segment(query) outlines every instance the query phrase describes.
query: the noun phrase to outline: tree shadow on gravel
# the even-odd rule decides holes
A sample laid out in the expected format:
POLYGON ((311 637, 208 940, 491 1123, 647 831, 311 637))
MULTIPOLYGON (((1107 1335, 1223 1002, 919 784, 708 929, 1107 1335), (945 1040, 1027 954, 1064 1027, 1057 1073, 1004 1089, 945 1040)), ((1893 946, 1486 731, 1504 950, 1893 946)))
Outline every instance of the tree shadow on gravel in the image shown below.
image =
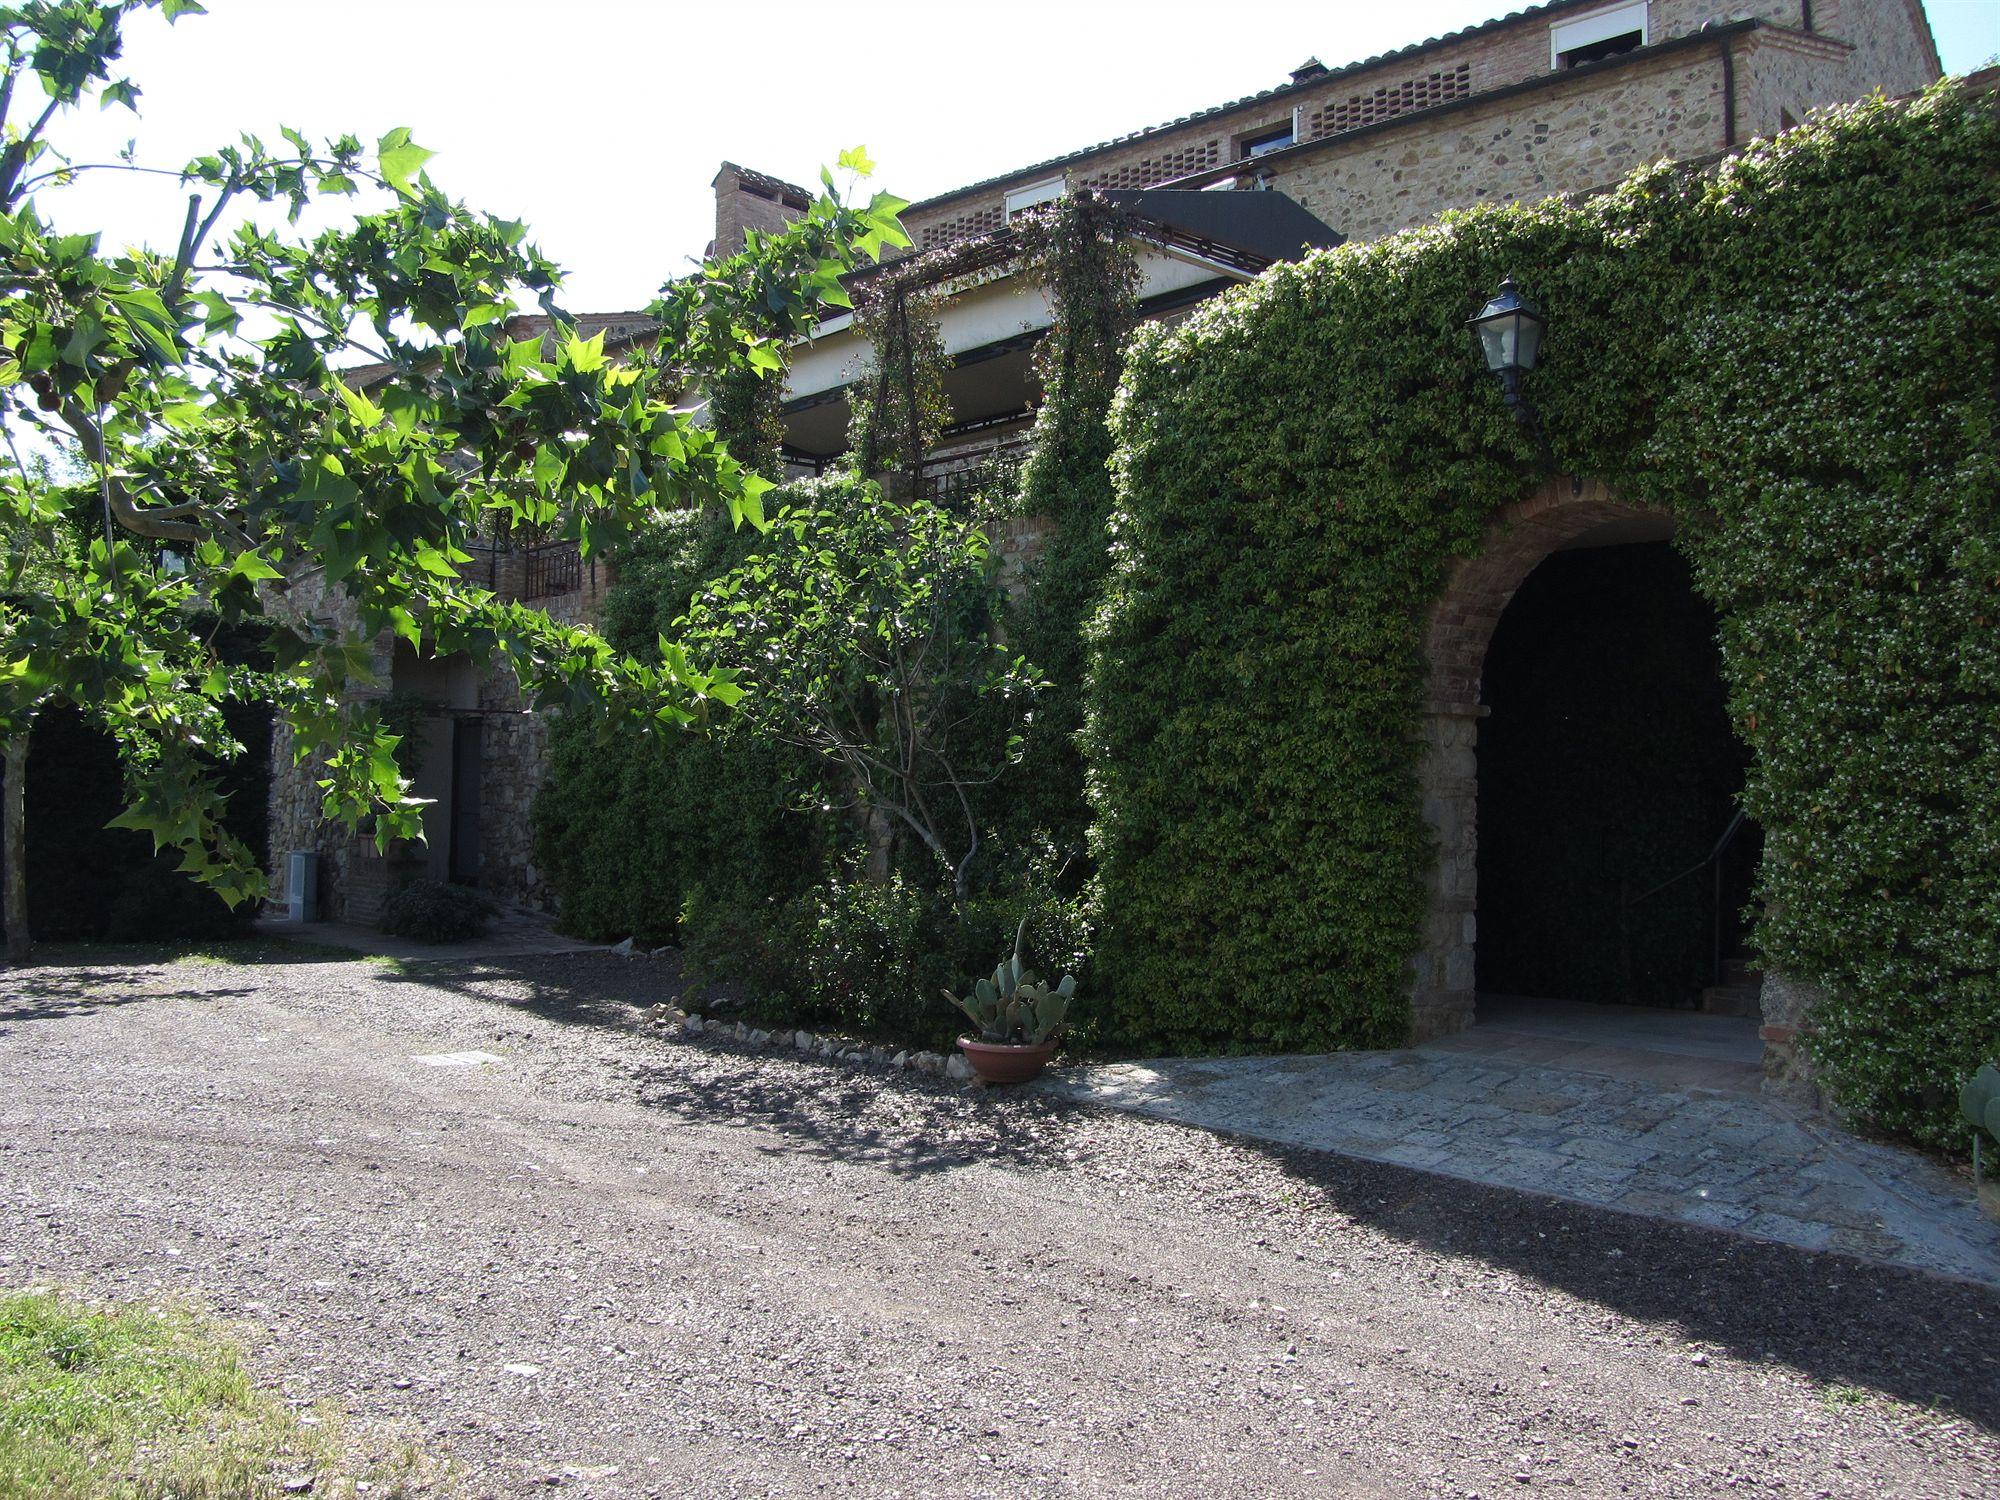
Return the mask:
POLYGON ((643 1007, 679 997, 685 987, 677 963, 670 961, 585 957, 406 964, 382 977, 385 983, 418 985, 508 1006, 566 1026, 621 1033, 642 1047, 659 1046, 659 1063, 625 1056, 611 1061, 634 1084, 634 1102, 704 1124, 758 1128, 780 1139, 762 1151, 864 1164, 899 1175, 943 1173, 982 1163, 1037 1169, 1066 1166, 1065 1140, 1083 1117, 1055 1110, 1042 1096, 988 1092, 926 1074, 851 1066, 777 1047, 754 1048, 714 1034, 696 1046, 679 1046, 643 1025, 643 1007))
POLYGON ((215 1000, 252 995, 255 988, 181 988, 160 984, 158 974, 121 968, 0 971, 0 1033, 14 1023, 65 1019, 141 1002, 165 1000, 215 1000))
MULTIPOLYGON (((1800 1372, 1831 1393, 1861 1387, 2000 1432, 2000 1291, 1859 1260, 1319 1151, 1238 1138, 1032 1093, 983 1091, 918 1074, 885 1072, 710 1039, 694 1045, 661 1044, 659 1061, 607 1058, 631 1080, 635 1102, 701 1124, 758 1128, 770 1153, 866 1164, 897 1175, 937 1178, 980 1163, 1036 1173, 1102 1176, 1098 1148, 1131 1132, 1148 1132, 1148 1149, 1112 1148, 1120 1188, 1170 1188, 1244 1224, 1245 1243, 1298 1249, 1337 1261, 1368 1252, 1371 1236, 1441 1259, 1468 1262, 1594 1305, 1686 1344, 1691 1367, 1708 1350, 1800 1372)), ((410 966, 385 981, 423 985, 526 1010, 555 1022, 645 1040, 639 1008, 679 994, 678 966, 594 958, 410 966)))

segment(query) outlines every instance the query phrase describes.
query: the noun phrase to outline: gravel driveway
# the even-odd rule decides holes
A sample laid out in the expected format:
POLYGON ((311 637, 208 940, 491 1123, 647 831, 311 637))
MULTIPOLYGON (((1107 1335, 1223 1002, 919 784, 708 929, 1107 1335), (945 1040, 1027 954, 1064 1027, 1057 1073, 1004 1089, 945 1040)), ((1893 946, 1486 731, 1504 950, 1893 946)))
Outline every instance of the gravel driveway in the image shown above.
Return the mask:
POLYGON ((645 1035, 633 1005, 664 998, 666 966, 592 957, 394 969, 360 961, 51 968, 0 975, 0 1284, 55 1280, 123 1297, 186 1291, 265 1333, 259 1358, 293 1395, 328 1398, 454 1455, 471 1494, 865 1494, 1424 1495, 1772 1493, 1903 1497, 2000 1494, 2000 1296, 1989 1290, 1329 1156, 1244 1145, 1190 1129, 1068 1104, 645 1035))

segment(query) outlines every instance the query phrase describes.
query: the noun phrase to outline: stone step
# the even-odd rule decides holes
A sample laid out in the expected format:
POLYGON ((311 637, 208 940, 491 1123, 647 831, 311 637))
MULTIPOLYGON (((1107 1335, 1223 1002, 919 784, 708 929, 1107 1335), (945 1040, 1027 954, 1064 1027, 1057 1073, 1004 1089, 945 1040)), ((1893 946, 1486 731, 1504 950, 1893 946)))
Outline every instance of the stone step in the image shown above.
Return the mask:
POLYGON ((1723 981, 1726 986, 1757 986, 1761 984, 1762 971, 1755 960, 1743 958, 1732 958, 1725 961, 1723 967, 1723 981))
POLYGON ((1706 1014, 1755 1018, 1761 1018, 1761 984, 1726 984, 1704 988, 1702 995, 1701 1010, 1706 1014))

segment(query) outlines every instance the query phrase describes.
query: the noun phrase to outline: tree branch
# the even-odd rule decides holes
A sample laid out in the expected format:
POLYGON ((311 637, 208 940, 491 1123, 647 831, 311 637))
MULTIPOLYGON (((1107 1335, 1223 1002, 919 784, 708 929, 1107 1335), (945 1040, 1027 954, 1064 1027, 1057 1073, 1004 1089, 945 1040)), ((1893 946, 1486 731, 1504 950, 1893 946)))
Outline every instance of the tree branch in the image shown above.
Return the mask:
POLYGON ((0 211, 11 211, 16 205, 19 190, 18 181, 36 139, 60 106, 61 99, 52 99, 41 115, 20 139, 9 144, 0 155, 0 211))
POLYGON ((101 428, 95 416, 71 398, 64 398, 60 407, 64 421, 82 443, 87 457, 99 473, 101 495, 108 519, 134 534, 159 540, 200 542, 211 537, 211 527, 219 528, 248 548, 251 540, 237 528, 201 506, 179 505, 152 510, 140 507, 111 472, 108 451, 101 428), (196 524, 185 517, 205 514, 209 524, 196 524))

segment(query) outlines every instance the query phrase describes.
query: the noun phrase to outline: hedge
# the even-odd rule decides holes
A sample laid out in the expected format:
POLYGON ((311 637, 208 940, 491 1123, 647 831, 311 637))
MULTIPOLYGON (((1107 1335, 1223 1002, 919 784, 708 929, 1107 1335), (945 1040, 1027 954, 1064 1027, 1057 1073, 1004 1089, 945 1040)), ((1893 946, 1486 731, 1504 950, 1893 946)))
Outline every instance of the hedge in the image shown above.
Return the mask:
MULTIPOLYGON (((821 869, 823 829, 793 809, 818 769, 802 752, 758 742, 732 718, 704 735, 674 728, 641 735, 594 719, 558 717, 552 730, 549 778, 532 807, 537 856, 557 893, 563 931, 602 941, 634 936, 651 943, 675 937, 689 898, 789 898, 808 888, 821 869)), ((740 560, 755 543, 756 533, 719 518, 690 514, 672 518, 617 560, 617 580, 605 602, 604 632, 620 649, 643 650, 672 628, 696 589, 740 560)))
POLYGON ((1944 1141, 1952 1084, 2000 1046, 2000 227, 2000 125, 1992 103, 1943 84, 1914 102, 1863 101, 1704 172, 1659 166, 1592 200, 1473 210, 1384 240, 1317 253, 1135 340, 1115 412, 1113 571, 1093 630, 1087 740, 1105 925, 1098 963, 1128 1041, 1179 1048, 1378 1046, 1403 1041, 1431 847, 1416 782, 1424 622, 1454 558, 1474 553, 1499 510, 1561 473, 1599 476, 1629 500, 1672 509, 1701 594, 1716 608, 1732 719, 1752 758, 1743 803, 1767 832, 1757 941, 1768 962, 1828 990, 1807 1040, 1836 1099, 1887 1128, 1944 1141), (1549 312, 1544 358, 1525 389, 1547 424, 1549 453, 1509 416, 1464 322, 1507 273, 1549 312))

